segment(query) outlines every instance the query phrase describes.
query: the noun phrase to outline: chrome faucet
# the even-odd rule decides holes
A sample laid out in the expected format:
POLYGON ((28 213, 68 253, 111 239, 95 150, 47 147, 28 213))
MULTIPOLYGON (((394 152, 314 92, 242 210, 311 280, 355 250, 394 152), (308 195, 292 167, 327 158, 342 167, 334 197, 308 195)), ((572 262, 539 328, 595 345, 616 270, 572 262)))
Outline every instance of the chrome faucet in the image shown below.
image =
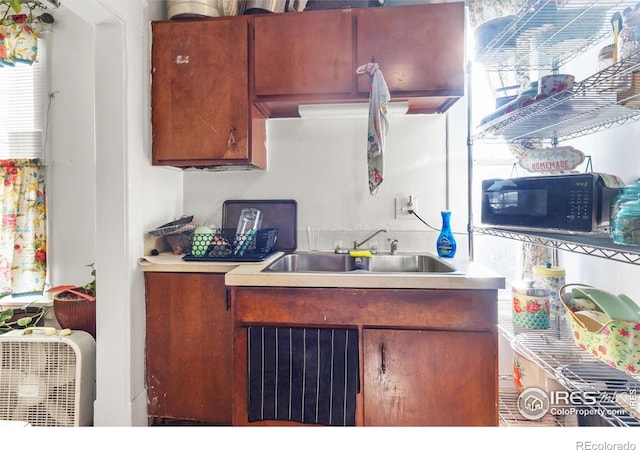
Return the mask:
POLYGON ((354 241, 353 250, 358 249, 359 247, 367 242, 380 233, 385 232, 387 232, 387 229, 380 229, 359 243, 356 242, 358 241, 354 241))
POLYGON ((388 240, 390 244, 390 254, 394 255, 397 254, 398 248, 398 240, 396 239, 388 239, 388 240))

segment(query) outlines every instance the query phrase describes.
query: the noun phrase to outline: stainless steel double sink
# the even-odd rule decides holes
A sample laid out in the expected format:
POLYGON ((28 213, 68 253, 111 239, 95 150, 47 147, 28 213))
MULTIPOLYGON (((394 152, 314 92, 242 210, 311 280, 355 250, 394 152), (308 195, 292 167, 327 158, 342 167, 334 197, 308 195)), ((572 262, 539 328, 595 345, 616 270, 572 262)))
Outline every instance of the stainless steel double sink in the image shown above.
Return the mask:
POLYGON ((262 271, 271 272, 298 272, 347 273, 351 272, 358 273, 427 273, 454 274, 459 272, 454 266, 433 255, 427 253, 415 254, 374 254, 369 257, 356 258, 347 254, 342 254, 315 252, 301 252, 285 254, 269 265, 262 271))

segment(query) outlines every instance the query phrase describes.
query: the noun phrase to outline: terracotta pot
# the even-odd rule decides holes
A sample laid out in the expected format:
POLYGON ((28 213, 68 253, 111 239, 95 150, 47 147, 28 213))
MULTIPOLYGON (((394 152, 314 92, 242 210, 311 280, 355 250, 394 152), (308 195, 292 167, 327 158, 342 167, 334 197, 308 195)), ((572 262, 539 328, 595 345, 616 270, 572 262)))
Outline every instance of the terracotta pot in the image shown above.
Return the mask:
POLYGON ((68 328, 74 330, 82 330, 90 333, 96 339, 96 302, 83 299, 66 292, 62 292, 54 295, 54 312, 57 320, 62 328, 68 328))

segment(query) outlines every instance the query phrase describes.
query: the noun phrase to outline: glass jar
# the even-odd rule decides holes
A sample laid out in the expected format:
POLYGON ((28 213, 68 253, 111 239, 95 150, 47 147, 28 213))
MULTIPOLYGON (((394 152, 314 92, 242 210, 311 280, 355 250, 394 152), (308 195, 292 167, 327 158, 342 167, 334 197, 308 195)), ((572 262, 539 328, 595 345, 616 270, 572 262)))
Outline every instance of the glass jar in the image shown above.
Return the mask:
POLYGON ((640 183, 636 182, 636 183, 632 185, 628 185, 622 188, 619 193, 615 196, 611 202, 610 209, 610 224, 611 234, 613 234, 613 222, 621 204, 627 202, 637 200, 640 193, 640 183))
POLYGON ((533 280, 542 284, 547 287, 549 296, 550 312, 550 317, 557 317, 563 314, 564 310, 559 295, 559 291, 565 284, 566 273, 564 268, 548 264, 543 265, 537 265, 533 267, 533 280))
POLYGON ((637 51, 640 51, 640 9, 625 12, 623 19, 623 25, 618 38, 617 56, 619 61, 636 54, 635 58, 638 59, 637 51))
POLYGON ((613 242, 618 244, 640 246, 640 198, 637 196, 636 200, 621 203, 613 221, 612 232, 613 242))

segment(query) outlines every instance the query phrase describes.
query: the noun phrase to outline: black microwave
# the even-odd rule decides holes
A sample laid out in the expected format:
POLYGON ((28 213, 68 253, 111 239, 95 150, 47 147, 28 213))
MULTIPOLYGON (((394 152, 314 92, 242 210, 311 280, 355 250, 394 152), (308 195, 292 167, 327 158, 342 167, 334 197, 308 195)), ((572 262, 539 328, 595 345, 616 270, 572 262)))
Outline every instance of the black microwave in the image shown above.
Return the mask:
POLYGON ((481 220, 483 224, 509 229, 513 228, 536 230, 547 229, 551 231, 584 233, 609 232, 609 216, 611 202, 623 185, 617 177, 595 173, 578 173, 543 176, 536 176, 506 179, 489 179, 482 182, 481 220))

